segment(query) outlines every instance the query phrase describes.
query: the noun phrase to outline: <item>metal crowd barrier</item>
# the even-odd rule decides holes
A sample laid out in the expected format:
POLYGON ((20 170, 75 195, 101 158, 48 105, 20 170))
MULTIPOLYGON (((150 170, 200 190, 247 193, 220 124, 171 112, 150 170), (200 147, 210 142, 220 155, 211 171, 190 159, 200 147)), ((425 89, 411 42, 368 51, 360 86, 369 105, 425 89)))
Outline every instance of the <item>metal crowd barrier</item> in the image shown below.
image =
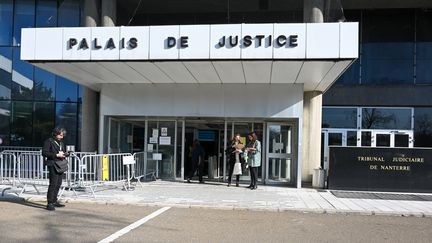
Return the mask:
POLYGON ((26 189, 26 185, 30 185, 34 187, 38 194, 40 194, 39 190, 38 190, 37 186, 49 186, 48 172, 46 166, 44 166, 44 159, 41 152, 21 152, 17 158, 16 168, 17 180, 19 184, 18 186, 22 187, 19 197, 26 189))
POLYGON ((141 152, 134 153, 134 156, 136 163, 132 168, 133 171, 132 176, 136 178, 144 178, 145 181, 149 175, 151 179, 156 180, 158 172, 158 168, 157 164, 155 160, 150 160, 146 159, 146 153, 148 152, 143 151, 141 152))
POLYGON ((15 186, 16 168, 16 164, 17 158, 14 152, 4 151, 0 153, 0 183, 3 184, 9 184, 15 186))

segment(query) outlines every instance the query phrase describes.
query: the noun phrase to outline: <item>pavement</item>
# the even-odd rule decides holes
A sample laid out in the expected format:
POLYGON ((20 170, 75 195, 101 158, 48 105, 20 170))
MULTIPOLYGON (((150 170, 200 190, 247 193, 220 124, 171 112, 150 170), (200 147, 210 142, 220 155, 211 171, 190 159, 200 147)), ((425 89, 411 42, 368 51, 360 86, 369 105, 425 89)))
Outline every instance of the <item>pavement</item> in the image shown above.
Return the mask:
MULTIPOLYGON (((184 208, 209 208, 229 210, 248 210, 281 212, 286 211, 294 211, 320 213, 332 213, 374 215, 412 216, 419 217, 432 217, 432 194, 395 193, 379 192, 359 192, 333 191, 322 189, 305 188, 301 189, 269 185, 259 185, 257 190, 246 189, 247 184, 242 184, 238 187, 232 186, 227 188, 226 183, 216 182, 207 182, 203 184, 156 180, 151 182, 135 183, 133 190, 125 190, 122 183, 105 184, 96 188, 94 197, 89 189, 77 191, 65 191, 60 200, 69 203, 94 203, 128 205, 157 206, 162 207, 166 206, 184 208)), ((24 200, 36 202, 46 201, 46 193, 47 187, 39 187, 40 195, 31 186, 27 186, 26 192, 21 195, 24 200)), ((17 198, 18 188, 12 188, 4 191, 3 200, 17 198)), ((0 185, 0 191, 10 186, 0 185)))

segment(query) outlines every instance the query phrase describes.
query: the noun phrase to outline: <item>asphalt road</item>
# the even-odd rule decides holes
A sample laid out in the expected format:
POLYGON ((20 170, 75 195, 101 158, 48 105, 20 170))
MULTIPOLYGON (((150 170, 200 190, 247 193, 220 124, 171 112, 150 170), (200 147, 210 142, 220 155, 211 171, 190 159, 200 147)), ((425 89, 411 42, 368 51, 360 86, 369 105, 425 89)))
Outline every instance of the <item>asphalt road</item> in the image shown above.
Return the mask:
MULTIPOLYGON (((372 216, 291 212, 235 211, 195 208, 170 208, 165 211, 117 238, 114 242, 290 242, 429 242, 432 237, 432 218, 403 217, 393 216, 372 216)), ((97 242, 128 226, 160 209, 155 207, 146 207, 126 205, 85 204, 70 203, 65 207, 52 212, 46 211, 43 203, 31 203, 0 201, 0 242, 97 242)))

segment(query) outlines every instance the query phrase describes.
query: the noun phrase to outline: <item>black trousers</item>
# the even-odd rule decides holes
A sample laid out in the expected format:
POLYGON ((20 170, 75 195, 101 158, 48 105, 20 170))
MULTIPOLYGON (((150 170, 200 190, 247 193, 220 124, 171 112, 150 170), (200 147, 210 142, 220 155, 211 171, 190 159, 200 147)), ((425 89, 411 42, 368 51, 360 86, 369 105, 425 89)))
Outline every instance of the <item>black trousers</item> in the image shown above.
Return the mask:
POLYGON ((250 186, 253 187, 257 187, 257 181, 258 171, 258 167, 250 167, 250 174, 251 182, 250 186))
POLYGON ((47 198, 48 204, 57 202, 57 197, 62 183, 62 179, 63 173, 60 173, 62 174, 56 172, 54 166, 47 166, 49 173, 49 185, 47 194, 47 198))
MULTIPOLYGON (((235 165, 234 163, 230 163, 229 171, 228 182, 229 183, 231 183, 233 171, 234 169, 234 165, 235 165)), ((236 175, 236 181, 238 184, 240 177, 240 175, 236 175)))
POLYGON ((199 181, 202 182, 203 180, 203 175, 204 163, 202 160, 201 163, 198 161, 193 161, 192 164, 192 168, 191 172, 188 177, 191 180, 194 175, 196 171, 198 173, 199 181))

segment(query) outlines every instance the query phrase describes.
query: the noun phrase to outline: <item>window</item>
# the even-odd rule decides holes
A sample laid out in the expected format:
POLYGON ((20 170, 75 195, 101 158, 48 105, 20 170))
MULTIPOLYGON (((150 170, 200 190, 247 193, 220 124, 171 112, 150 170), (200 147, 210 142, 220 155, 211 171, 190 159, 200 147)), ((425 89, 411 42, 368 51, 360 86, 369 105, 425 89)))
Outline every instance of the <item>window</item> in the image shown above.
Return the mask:
POLYGON ((76 145, 77 137, 77 104, 75 103, 67 103, 57 102, 56 105, 56 126, 62 127, 66 129, 67 133, 67 134, 64 139, 65 146, 66 145, 76 145))
POLYGON ((34 67, 30 64, 24 61, 20 61, 20 48, 16 46, 13 50, 13 56, 12 87, 12 99, 17 100, 33 100, 33 73, 34 67))
POLYGON ((35 23, 35 1, 33 0, 16 0, 15 3, 14 24, 14 28, 13 45, 17 45, 20 44, 21 38, 21 28, 29 28, 34 27, 35 23))
POLYGON ((432 147, 432 108, 415 108, 414 113, 415 111, 414 124, 415 122, 414 129, 414 146, 417 147, 432 147))
POLYGON ((411 109, 396 109, 374 108, 362 108, 362 129, 394 129, 411 130, 411 117, 412 119, 411 109))
POLYGON ((10 116, 11 114, 10 109, 10 105, 11 107, 10 101, 0 101, 0 145, 9 145, 10 122, 10 116))
POLYGON ((338 83, 336 84, 359 84, 360 80, 359 81, 360 66, 360 62, 358 58, 339 78, 336 82, 338 83))
POLYGON ((13 13, 13 1, 11 0, 0 0, 0 46, 10 46, 12 45, 12 41, 13 13))
POLYGON ((12 69, 12 48, 8 47, 0 47, 0 100, 3 99, 10 99, 11 97, 11 91, 12 69))
POLYGON ((57 77, 56 100, 59 101, 70 101, 75 102, 77 101, 78 89, 78 85, 75 83, 62 77, 58 76, 57 77))
POLYGON ((53 102, 34 102, 33 125, 33 146, 43 146, 43 141, 51 136, 51 132, 54 126, 54 107, 55 107, 53 102))
POLYGON ((62 0, 58 8, 58 27, 75 27, 80 26, 80 6, 79 1, 75 0, 62 0))
POLYGON ((33 103, 31 102, 14 101, 12 104, 12 108, 10 130, 10 144, 14 146, 32 146, 32 123, 33 107, 33 103))
POLYGON ((322 128, 357 128, 357 108, 323 108, 322 117, 323 121, 322 124, 322 128))
POLYGON ((362 43, 362 83, 369 84, 409 84, 414 83, 414 62, 413 58, 414 52, 414 12, 409 10, 382 11, 373 10, 369 11, 364 11, 363 17, 362 34, 363 38, 362 43))
POLYGON ((37 2, 36 9, 36 27, 56 27, 57 25, 57 1, 49 0, 40 0, 37 2))
POLYGON ((432 12, 428 11, 420 10, 417 13, 417 20, 416 27, 417 25, 416 38, 417 42, 416 43, 416 84, 432 84, 432 73, 429 71, 432 66, 432 34, 430 30, 432 29, 432 12))
POLYGON ((55 96, 55 75, 39 68, 35 67, 34 78, 34 99, 36 100, 45 101, 49 101, 54 100, 55 96))

